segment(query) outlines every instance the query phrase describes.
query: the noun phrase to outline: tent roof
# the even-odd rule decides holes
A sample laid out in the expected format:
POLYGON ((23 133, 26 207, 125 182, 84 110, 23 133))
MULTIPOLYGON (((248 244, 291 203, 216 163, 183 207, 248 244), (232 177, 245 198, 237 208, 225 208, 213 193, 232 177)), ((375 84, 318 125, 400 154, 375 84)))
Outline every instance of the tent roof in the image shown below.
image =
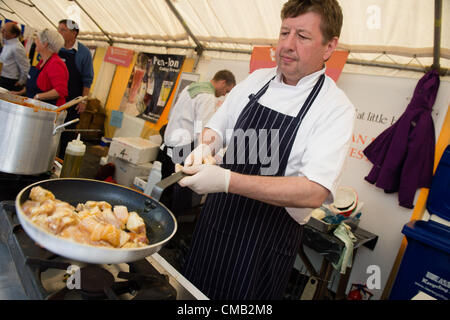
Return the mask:
MULTIPOLYGON (((174 49, 192 52, 199 44, 208 52, 227 52, 249 54, 255 45, 276 45, 281 22, 280 15, 281 8, 285 0, 91 0, 1 0, 0 5, 0 17, 14 20, 37 29, 56 28, 58 20, 69 18, 80 22, 80 39, 95 44, 112 44, 117 46, 174 49)), ((344 16, 344 22, 340 40, 339 48, 349 50, 354 58, 390 62, 428 65, 432 63, 434 39, 434 0, 339 0, 344 16)), ((450 0, 442 0, 441 66, 450 67, 450 0)))

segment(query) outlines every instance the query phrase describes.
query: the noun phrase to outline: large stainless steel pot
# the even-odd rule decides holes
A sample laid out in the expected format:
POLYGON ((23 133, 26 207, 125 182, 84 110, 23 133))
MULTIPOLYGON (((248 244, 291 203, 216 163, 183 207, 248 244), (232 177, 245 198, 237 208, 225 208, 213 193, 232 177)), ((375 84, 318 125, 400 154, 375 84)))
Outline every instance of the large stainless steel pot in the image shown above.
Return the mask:
POLYGON ((55 129, 63 124, 67 114, 66 110, 59 113, 50 111, 40 110, 37 111, 29 107, 20 104, 23 102, 44 108, 53 110, 58 107, 44 102, 5 93, 0 93, 0 171, 8 173, 19 174, 37 174, 45 172, 51 169, 60 139, 61 131, 55 129))

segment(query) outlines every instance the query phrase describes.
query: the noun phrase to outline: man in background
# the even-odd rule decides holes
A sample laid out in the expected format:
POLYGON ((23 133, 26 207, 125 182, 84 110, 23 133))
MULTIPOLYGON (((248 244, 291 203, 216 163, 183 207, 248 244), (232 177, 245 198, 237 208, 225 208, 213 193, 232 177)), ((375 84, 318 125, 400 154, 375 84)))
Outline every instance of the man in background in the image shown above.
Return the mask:
POLYGON ((0 57, 0 61, 3 65, 1 71, 0 86, 11 91, 20 91, 26 82, 28 73, 30 68, 30 64, 25 51, 24 47, 18 39, 21 33, 20 29, 15 22, 8 22, 0 29, 3 37, 3 48, 0 57))
POLYGON ((170 111, 169 120, 164 133, 164 142, 162 154, 166 157, 163 163, 163 178, 174 172, 174 164, 183 162, 184 158, 192 151, 204 126, 216 111, 217 98, 226 95, 237 84, 233 73, 227 70, 222 70, 217 72, 210 81, 193 83, 186 87, 180 94, 177 101, 170 111), (187 153, 183 155, 185 148, 187 153), (168 163, 165 169, 164 163, 168 163))
MULTIPOLYGON (((193 150, 197 143, 203 128, 216 111, 219 101, 217 98, 224 96, 237 84, 233 73, 227 70, 222 70, 217 72, 210 81, 193 83, 182 90, 176 102, 170 111, 169 120, 166 128, 163 127, 160 133, 164 137, 160 152, 158 154, 158 159, 162 164, 162 178, 170 176, 175 170, 175 164, 179 164, 183 162, 187 155, 193 150)), ((165 204, 177 215, 190 208, 192 203, 202 197, 195 194, 188 188, 183 188, 176 184, 165 191, 160 201, 165 204)))
MULTIPOLYGON (((79 26, 75 21, 67 19, 59 20, 58 31, 64 38, 64 45, 58 53, 61 58, 66 64, 69 74, 68 93, 67 102, 79 96, 88 96, 94 76, 92 56, 89 49, 77 40, 79 30, 79 26)), ((67 109, 68 113, 66 118, 66 122, 77 118, 79 114, 85 111, 87 102, 83 101, 76 106, 67 109)), ((69 141, 76 138, 76 134, 71 132, 63 132, 61 136, 59 154, 60 159, 64 156, 66 146, 69 141)), ((75 128, 75 124, 68 127, 69 128, 75 128)))

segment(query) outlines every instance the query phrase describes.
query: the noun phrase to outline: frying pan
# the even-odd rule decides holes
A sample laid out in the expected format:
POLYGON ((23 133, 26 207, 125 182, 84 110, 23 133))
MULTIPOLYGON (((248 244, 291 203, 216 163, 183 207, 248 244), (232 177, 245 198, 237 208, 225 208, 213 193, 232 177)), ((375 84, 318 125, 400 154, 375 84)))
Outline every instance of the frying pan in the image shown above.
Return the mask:
POLYGON ((16 198, 15 205, 19 220, 26 233, 41 246, 52 252, 67 258, 83 262, 97 264, 113 264, 129 262, 140 260, 157 252, 173 237, 177 230, 177 222, 170 210, 158 201, 163 189, 186 175, 178 173, 157 183, 157 199, 119 185, 106 182, 88 179, 69 178, 45 180, 32 184, 21 190, 16 198), (111 248, 94 246, 80 243, 54 235, 34 224, 22 210, 22 205, 29 197, 31 189, 37 185, 52 192, 57 199, 67 202, 74 206, 80 203, 84 203, 89 200, 96 201, 105 201, 113 205, 125 205, 129 212, 135 211, 142 217, 146 225, 149 246, 137 248, 111 248))

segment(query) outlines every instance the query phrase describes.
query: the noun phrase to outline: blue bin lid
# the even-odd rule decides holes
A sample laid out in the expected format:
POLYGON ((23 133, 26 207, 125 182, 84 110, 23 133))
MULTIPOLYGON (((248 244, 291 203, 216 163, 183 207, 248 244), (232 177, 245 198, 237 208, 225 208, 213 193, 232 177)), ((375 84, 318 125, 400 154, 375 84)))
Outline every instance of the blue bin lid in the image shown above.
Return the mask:
POLYGON ((402 232, 407 238, 411 238, 426 244, 432 247, 440 250, 450 254, 450 227, 437 223, 433 221, 428 221, 418 220, 416 221, 412 221, 404 225, 402 232))
POLYGON ((448 145, 441 158, 435 173, 433 177, 432 183, 428 197, 427 202, 427 208, 429 213, 436 215, 446 220, 450 220, 450 145, 448 145))

